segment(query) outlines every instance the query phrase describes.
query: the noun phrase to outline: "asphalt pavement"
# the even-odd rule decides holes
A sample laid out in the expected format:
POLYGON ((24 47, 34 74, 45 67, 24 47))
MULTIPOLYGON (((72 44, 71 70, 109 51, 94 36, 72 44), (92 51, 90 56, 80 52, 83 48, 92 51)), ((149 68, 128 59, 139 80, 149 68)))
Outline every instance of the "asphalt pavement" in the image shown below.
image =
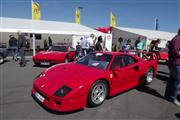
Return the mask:
POLYGON ((4 64, 0 65, 0 120, 7 120, 11 119, 16 120, 56 120, 54 119, 63 120, 102 120, 100 119, 107 120, 134 120, 138 119, 147 120, 145 119, 152 120, 176 120, 180 119, 180 107, 173 104, 165 100, 163 96, 165 90, 166 82, 169 78, 169 71, 167 66, 163 64, 158 64, 158 70, 157 77, 151 85, 145 86, 141 88, 135 88, 131 90, 125 92, 111 98, 108 98, 101 106, 93 108, 86 108, 82 110, 77 111, 68 113, 56 113, 45 109, 36 102, 31 96, 32 83, 35 77, 42 71, 48 67, 34 67, 32 61, 30 57, 28 57, 27 67, 19 67, 18 62, 14 62, 9 57, 4 64))

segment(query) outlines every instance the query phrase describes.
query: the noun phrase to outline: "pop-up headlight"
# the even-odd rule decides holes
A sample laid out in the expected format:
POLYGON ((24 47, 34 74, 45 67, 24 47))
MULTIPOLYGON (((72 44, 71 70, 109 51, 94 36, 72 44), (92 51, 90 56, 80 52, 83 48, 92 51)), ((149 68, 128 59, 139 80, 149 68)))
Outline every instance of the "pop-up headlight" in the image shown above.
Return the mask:
POLYGON ((59 89, 56 91, 54 95, 59 97, 63 97, 67 95, 71 90, 72 92, 72 89, 64 85, 65 86, 63 86, 59 89))

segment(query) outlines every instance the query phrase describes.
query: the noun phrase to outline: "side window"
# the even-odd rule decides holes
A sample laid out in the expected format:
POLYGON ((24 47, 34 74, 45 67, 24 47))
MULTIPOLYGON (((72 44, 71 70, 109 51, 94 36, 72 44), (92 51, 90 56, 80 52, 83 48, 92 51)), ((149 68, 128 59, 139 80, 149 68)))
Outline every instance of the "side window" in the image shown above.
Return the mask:
POLYGON ((131 65, 132 64, 136 62, 136 60, 130 56, 124 55, 120 55, 122 56, 116 56, 114 60, 110 69, 113 70, 115 66, 119 67, 120 68, 131 65))
POLYGON ((110 69, 113 70, 115 66, 120 67, 121 68, 125 66, 124 56, 116 56, 114 60, 110 69))
POLYGON ((136 62, 135 59, 130 56, 124 56, 125 66, 128 66, 136 62))

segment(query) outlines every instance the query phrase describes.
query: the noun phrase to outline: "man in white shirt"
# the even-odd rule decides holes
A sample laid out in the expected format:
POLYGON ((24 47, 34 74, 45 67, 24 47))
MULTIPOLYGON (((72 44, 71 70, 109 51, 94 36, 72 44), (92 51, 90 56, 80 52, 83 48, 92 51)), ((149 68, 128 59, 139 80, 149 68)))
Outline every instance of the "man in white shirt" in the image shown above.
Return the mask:
POLYGON ((83 38, 85 39, 81 38, 81 42, 82 50, 82 54, 83 56, 87 54, 89 50, 89 42, 87 38, 83 38))
POLYGON ((95 43, 94 44, 95 38, 94 34, 91 34, 89 38, 88 37, 89 49, 88 53, 92 53, 94 51, 94 47, 95 43))

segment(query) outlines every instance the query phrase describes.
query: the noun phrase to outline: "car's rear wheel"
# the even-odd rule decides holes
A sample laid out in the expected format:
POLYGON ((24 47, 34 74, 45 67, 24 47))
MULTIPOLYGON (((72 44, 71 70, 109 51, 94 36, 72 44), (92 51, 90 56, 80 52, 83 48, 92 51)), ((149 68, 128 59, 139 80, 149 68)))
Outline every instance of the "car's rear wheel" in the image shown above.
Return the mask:
POLYGON ((89 92, 88 97, 88 101, 87 99, 88 105, 88 106, 93 107, 99 106, 100 105, 105 101, 107 94, 108 90, 107 83, 103 80, 99 80, 93 84, 89 92))
POLYGON ((0 63, 1 65, 4 61, 4 59, 2 55, 0 53, 0 63))
POLYGON ((150 67, 147 72, 145 78, 145 84, 149 84, 153 81, 154 73, 154 69, 151 67, 150 67))

